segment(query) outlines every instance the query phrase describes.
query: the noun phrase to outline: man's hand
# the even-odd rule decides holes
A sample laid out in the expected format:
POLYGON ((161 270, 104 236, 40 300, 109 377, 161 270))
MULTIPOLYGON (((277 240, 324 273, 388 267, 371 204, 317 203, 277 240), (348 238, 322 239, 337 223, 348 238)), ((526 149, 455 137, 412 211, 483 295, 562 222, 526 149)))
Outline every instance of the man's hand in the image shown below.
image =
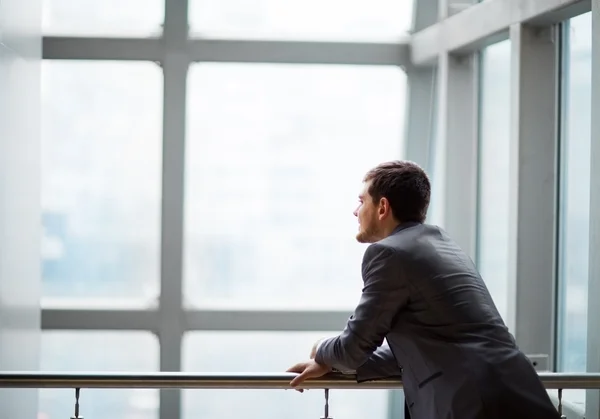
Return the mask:
POLYGON ((289 368, 286 372, 290 372, 299 373, 290 383, 291 387, 296 387, 307 379, 320 377, 326 374, 332 370, 329 366, 319 364, 312 359, 306 362, 299 363, 289 368))

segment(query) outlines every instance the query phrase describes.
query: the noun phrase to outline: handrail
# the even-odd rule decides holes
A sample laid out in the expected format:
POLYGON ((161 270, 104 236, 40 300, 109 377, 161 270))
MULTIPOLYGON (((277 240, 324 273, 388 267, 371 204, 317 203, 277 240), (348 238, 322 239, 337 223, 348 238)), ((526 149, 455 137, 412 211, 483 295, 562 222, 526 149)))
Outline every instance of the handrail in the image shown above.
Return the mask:
MULTIPOLYGON (((290 389, 290 381, 297 375, 292 373, 205 373, 159 372, 136 373, 132 372, 109 373, 101 372, 15 372, 0 372, 0 388, 157 388, 204 389, 290 389)), ((305 381, 299 388, 308 389, 381 389, 402 388, 402 383, 399 377, 358 383, 354 375, 329 374, 320 378, 305 381)), ((573 374, 569 373, 538 373, 546 389, 600 389, 600 373, 573 374)))

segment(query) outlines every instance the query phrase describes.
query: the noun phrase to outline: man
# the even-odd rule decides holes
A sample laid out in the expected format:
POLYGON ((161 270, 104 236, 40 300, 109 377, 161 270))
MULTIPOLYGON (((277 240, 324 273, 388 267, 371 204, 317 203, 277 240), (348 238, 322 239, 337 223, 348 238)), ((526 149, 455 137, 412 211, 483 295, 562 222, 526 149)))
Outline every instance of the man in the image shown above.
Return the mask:
POLYGON ((500 316, 484 283, 471 260, 440 228, 424 224, 430 199, 430 183, 424 171, 413 162, 395 161, 381 164, 366 174, 358 208, 353 212, 359 221, 358 242, 371 244, 365 252, 362 267, 364 286, 359 303, 341 335, 315 343, 309 361, 294 365, 287 371, 299 373, 290 384, 295 388, 306 379, 319 377, 334 369, 342 371, 355 371, 358 382, 401 375, 408 410, 412 419, 559 419, 558 414, 531 363, 519 349, 500 316))

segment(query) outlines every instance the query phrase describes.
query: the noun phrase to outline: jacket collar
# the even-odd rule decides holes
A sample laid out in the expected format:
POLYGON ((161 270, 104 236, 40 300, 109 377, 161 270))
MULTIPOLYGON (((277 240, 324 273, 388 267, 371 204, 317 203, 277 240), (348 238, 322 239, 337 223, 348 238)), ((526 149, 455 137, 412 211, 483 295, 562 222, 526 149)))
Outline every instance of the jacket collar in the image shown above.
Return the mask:
POLYGON ((414 221, 410 221, 412 222, 407 222, 399 224, 393 231, 392 234, 395 234, 405 229, 421 224, 421 223, 414 221))

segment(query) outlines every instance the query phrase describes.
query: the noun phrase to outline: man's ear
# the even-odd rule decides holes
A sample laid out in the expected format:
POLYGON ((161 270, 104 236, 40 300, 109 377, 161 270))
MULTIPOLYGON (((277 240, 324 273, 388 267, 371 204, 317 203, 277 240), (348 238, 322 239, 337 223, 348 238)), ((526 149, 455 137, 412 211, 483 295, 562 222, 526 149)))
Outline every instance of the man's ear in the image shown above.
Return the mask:
POLYGON ((378 215, 380 220, 385 218, 386 217, 390 214, 391 214, 391 207, 389 202, 386 197, 382 197, 379 201, 378 210, 378 215))

